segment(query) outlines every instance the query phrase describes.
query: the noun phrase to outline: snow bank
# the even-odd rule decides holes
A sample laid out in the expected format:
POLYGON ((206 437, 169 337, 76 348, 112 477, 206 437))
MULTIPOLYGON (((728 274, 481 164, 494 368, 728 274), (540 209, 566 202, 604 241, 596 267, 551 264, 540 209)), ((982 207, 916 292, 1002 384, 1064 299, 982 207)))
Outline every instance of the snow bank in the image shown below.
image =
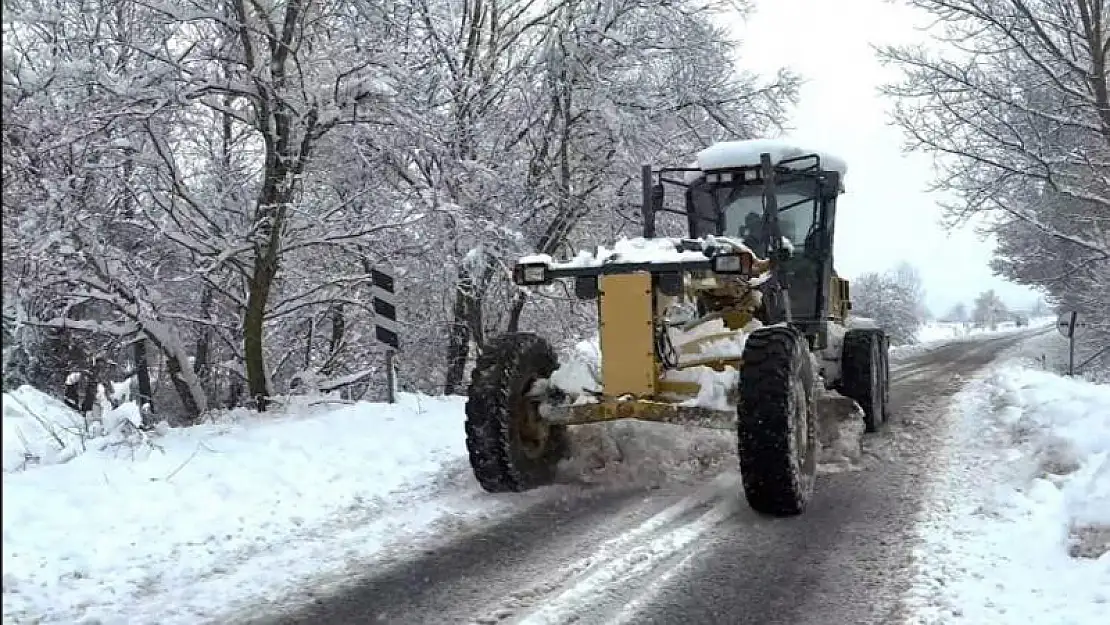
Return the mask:
MULTIPOLYGON (((66 463, 3 474, 3 585, 5 617, 44 623, 108 622, 193 623, 215 618, 237 601, 273 598, 307 578, 366 564, 366 557, 411 541, 440 522, 476 519, 508 504, 481 492, 466 467, 461 400, 402 395, 400 404, 315 404, 306 398, 282 412, 259 415, 242 410, 226 414, 213 423, 167 432, 147 444, 90 449, 66 463)), ((32 409, 63 414, 64 408, 22 389, 19 395, 33 397, 32 409)), ((5 396, 5 465, 8 461, 9 423, 20 415, 5 396)))
POLYGON ((920 546, 915 551, 916 580, 908 602, 917 623, 1104 623, 1110 595, 1110 386, 1096 385, 1010 364, 1000 367, 959 394, 953 402, 957 419, 950 434, 953 456, 948 465, 940 467, 919 526, 920 546))
MULTIPOLYGON (((14 391, 3 393, 3 469, 5 473, 22 470, 30 466, 64 463, 89 449, 101 449, 113 443, 119 443, 138 435, 137 428, 142 423, 138 405, 127 401, 114 409, 104 399, 102 390, 100 396, 102 405, 87 420, 79 413, 71 409, 61 401, 25 384, 14 391)), ((126 397, 117 385, 115 397, 126 397)))
MULTIPOLYGON (((773 162, 777 164, 784 160, 816 153, 820 156, 822 168, 828 171, 838 171, 843 178, 847 172, 847 164, 845 160, 835 155, 817 150, 803 148, 784 141, 767 139, 721 142, 714 144, 698 153, 697 158, 697 167, 704 171, 760 165, 761 153, 769 153, 773 162)), ((800 161, 791 165, 802 168, 812 165, 812 161, 800 161)))
POLYGON ((25 384, 14 391, 3 394, 3 469, 5 473, 22 469, 26 466, 36 464, 52 464, 70 459, 80 451, 86 424, 80 414, 72 410, 62 402, 25 384))

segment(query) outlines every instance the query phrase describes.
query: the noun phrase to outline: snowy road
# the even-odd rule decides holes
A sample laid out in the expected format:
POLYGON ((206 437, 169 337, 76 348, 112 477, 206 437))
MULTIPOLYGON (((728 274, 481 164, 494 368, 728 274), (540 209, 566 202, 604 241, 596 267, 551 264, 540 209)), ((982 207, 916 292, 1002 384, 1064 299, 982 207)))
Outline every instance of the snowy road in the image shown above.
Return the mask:
POLYGON ((910 582, 906 569, 913 516, 921 502, 920 490, 942 433, 939 425, 946 403, 972 373, 1030 335, 1023 334, 948 345, 894 362, 892 395, 893 423, 886 432, 866 438, 866 466, 860 471, 822 475, 807 514, 793 519, 766 519, 753 514, 742 500, 738 475, 729 471, 709 481, 668 483, 654 489, 601 487, 534 507, 496 525, 462 536, 456 542, 387 571, 371 571, 343 591, 314 598, 309 609, 277 618, 255 619, 253 623, 711 623, 805 624, 810 623, 884 623, 897 621, 898 600, 910 582))

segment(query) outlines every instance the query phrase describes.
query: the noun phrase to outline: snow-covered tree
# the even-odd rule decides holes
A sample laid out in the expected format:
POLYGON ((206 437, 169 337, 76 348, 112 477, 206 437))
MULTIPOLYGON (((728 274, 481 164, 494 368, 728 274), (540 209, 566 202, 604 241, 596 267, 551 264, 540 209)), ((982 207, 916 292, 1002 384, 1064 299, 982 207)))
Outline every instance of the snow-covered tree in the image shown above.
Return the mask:
POLYGON ((556 291, 528 297, 510 281, 508 267, 517 255, 538 251, 561 254, 635 231, 639 163, 682 164, 712 140, 760 135, 781 125, 798 81, 785 71, 763 79, 736 68, 732 43, 716 21, 721 12, 749 6, 724 0, 493 0, 287 1, 199 0, 185 4, 128 0, 57 0, 46 11, 40 3, 5 3, 3 89, 5 363, 58 361, 54 378, 107 350, 120 363, 121 375, 149 371, 154 389, 174 388, 176 397, 157 400, 161 408, 192 419, 207 409, 301 390, 342 388, 355 396, 384 381, 368 282, 371 271, 385 266, 397 273, 405 348, 400 358, 402 384, 414 389, 458 391, 466 368, 492 333, 532 328, 554 338, 572 338, 591 326, 591 309, 556 291))
POLYGON ((1030 316, 1035 318, 1039 317, 1043 317, 1049 314, 1049 308, 1043 297, 1038 297, 1030 309, 1029 314, 1030 316))
POLYGON ((1099 345, 1110 343, 1110 83, 1107 60, 1110 53, 1110 10, 1104 0, 907 0, 935 18, 931 31, 937 44, 931 47, 892 47, 881 50, 882 58, 904 70, 904 78, 886 90, 896 100, 895 121, 906 131, 910 147, 940 156, 936 187, 957 197, 948 210, 955 223, 972 216, 984 217, 998 239, 994 270, 1013 281, 1044 288, 1054 301, 1087 314, 1099 345))
POLYGON ((851 282, 853 314, 873 319, 888 333, 894 343, 912 343, 916 341, 917 333, 924 320, 924 290, 917 272, 912 266, 903 264, 894 270, 882 273, 872 272, 862 274, 851 282))
POLYGON ((961 323, 965 323, 969 321, 967 306, 961 302, 954 305, 942 319, 942 321, 961 323))
POLYGON ((998 324, 1006 320, 1010 317, 1009 309, 993 289, 981 293, 975 300, 971 318, 976 327, 986 328, 993 331, 997 329, 998 324))

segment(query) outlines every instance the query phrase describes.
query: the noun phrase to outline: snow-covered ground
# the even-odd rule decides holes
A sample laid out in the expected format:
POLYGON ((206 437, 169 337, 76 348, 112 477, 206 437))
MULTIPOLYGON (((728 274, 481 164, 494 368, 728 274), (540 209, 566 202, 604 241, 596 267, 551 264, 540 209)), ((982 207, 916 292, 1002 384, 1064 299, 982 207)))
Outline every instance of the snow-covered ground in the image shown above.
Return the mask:
MULTIPOLYGON (((1018 358, 996 365, 954 398, 948 461, 938 468, 919 527, 920 542, 915 551, 916 583, 908 601, 912 623, 931 624, 1005 625, 1011 623, 1091 625, 1105 623, 1110 610, 1110 386, 1097 385, 1039 370, 1033 359, 1018 358)), ((1063 342, 1053 333, 1031 343, 1063 342)))
MULTIPOLYGON (((134 404, 106 410, 99 423, 89 424, 58 401, 27 387, 4 396, 3 590, 5 623, 191 623, 222 619, 256 605, 299 599, 298 588, 325 588, 358 572, 385 566, 465 531, 553 497, 571 496, 581 488, 696 480, 735 468, 735 438, 732 432, 633 422, 575 428, 575 457, 561 468, 561 484, 522 495, 492 496, 481 491, 470 474, 463 437, 462 399, 402 395, 399 404, 339 403, 320 398, 292 398, 286 407, 262 416, 243 410, 218 414, 202 426, 143 433, 134 428, 134 404)), ((1085 498, 1105 507, 1110 400, 1103 389, 1009 367, 974 385, 963 399, 990 408, 988 421, 969 421, 962 441, 1007 442, 1021 449, 1020 462, 998 463, 993 447, 967 447, 991 470, 1036 465, 1043 453, 1069 450, 1057 440, 1073 440, 1077 470, 1057 479, 1057 508, 1035 508, 1057 521, 1057 541, 1044 548, 1059 556, 1061 571, 1070 566, 1106 566, 1106 560, 1071 560, 1065 540, 1070 529, 1106 513, 1074 503, 1085 498), (1043 416, 1033 408, 1046 405, 1058 410, 1043 416)), ((1002 535, 991 538, 996 521, 975 510, 954 509, 930 518, 926 542, 955 527, 966 527, 959 536, 989 546, 952 550, 982 555, 980 564, 951 564, 929 549, 922 551, 923 580, 965 568, 973 581, 1002 535)), ((1052 480, 1030 481, 1030 468, 1011 484, 1001 473, 994 482, 1013 502, 1045 497, 1052 480)), ((960 503, 966 495, 942 490, 963 487, 959 461, 936 488, 941 501, 960 503)), ((588 366, 568 376, 588 385, 588 366)), ((921 592, 927 603, 938 588, 925 585, 921 592)), ((1031 564, 1013 559, 1015 575, 1031 564)), ((583 361, 588 360, 589 344, 578 346, 583 361)), ((1088 570, 1076 578, 1095 578, 1088 570)))
POLYGON ((995 329, 974 326, 968 323, 930 321, 921 326, 917 335, 917 343, 891 347, 891 356, 896 359, 904 359, 952 342, 970 340, 976 340, 1040 329, 1055 323, 1055 317, 1038 317, 1030 320, 1029 325, 1021 328, 1011 321, 998 324, 995 329))
MULTIPOLYGON (((524 494, 496 496, 482 492, 469 471, 464 440, 462 399, 402 395, 397 405, 324 403, 321 398, 298 398, 286 408, 261 416, 243 409, 218 415, 208 424, 147 434, 118 427, 105 435, 85 436, 84 420, 56 400, 28 387, 4 396, 3 607, 5 623, 67 624, 174 623, 219 622, 259 604, 299 600, 299 588, 322 589, 375 567, 384 566, 528 506, 590 488, 656 484, 717 473, 735 465, 735 438, 730 432, 631 422, 574 429, 575 456, 561 467, 560 484, 524 494)), ((121 424, 133 411, 126 404, 103 421, 121 424)))
POLYGON ((5 622, 65 623, 196 622, 253 598, 273 598, 307 577, 341 573, 347 566, 384 553, 448 523, 475 521, 509 508, 507 500, 484 496, 472 482, 465 461, 460 400, 406 396, 396 405, 299 402, 285 411, 261 416, 240 410, 218 416, 215 422, 149 437, 97 437, 81 443, 81 418, 56 401, 26 387, 4 399, 3 595, 5 622), (25 457, 39 457, 39 462, 20 462, 25 457))

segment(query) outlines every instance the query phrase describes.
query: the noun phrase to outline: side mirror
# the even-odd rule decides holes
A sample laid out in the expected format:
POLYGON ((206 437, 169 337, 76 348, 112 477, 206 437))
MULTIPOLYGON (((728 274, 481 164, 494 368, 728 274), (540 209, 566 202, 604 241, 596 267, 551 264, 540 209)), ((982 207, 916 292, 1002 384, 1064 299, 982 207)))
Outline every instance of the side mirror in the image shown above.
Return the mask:
POLYGON ((839 194, 841 185, 839 172, 833 171, 828 171, 823 174, 820 181, 820 191, 822 199, 828 200, 836 198, 839 194))

